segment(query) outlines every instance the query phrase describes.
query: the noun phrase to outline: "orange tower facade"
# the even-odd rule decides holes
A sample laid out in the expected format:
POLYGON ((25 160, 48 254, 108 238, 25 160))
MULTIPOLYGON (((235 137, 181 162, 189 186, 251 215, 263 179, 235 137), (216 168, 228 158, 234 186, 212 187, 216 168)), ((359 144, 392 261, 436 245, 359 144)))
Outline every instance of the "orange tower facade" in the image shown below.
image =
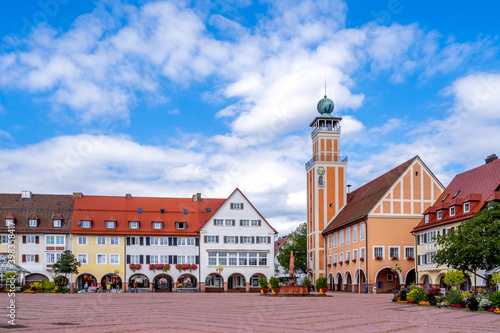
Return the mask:
POLYGON ((331 115, 335 104, 326 96, 318 102, 317 108, 320 116, 316 117, 310 125, 312 129, 311 133, 313 150, 313 158, 306 164, 307 184, 307 236, 309 277, 314 282, 318 277, 326 276, 325 248, 323 232, 332 219, 346 203, 346 171, 347 157, 340 155, 339 140, 341 129, 340 122, 342 118, 338 118, 331 115))

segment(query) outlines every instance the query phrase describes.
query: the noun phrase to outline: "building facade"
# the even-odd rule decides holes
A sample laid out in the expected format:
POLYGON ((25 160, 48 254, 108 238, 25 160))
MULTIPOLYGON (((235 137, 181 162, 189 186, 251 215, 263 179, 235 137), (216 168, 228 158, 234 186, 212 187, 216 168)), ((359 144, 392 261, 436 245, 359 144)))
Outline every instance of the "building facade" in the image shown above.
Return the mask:
MULTIPOLYGON (((436 235, 443 235, 458 227, 463 222, 472 218, 491 201, 500 201, 500 162, 494 154, 486 159, 486 164, 455 176, 448 186, 432 205, 423 212, 424 216, 419 223, 413 230, 416 246, 416 257, 417 279, 419 283, 425 286, 446 287, 443 280, 444 275, 449 268, 445 266, 439 266, 435 263, 434 256, 438 248, 435 241, 436 235)), ((480 277, 466 275, 466 281, 460 289, 482 288, 486 286, 486 281, 480 277)), ((484 271, 479 271, 478 274, 484 276, 484 271)))

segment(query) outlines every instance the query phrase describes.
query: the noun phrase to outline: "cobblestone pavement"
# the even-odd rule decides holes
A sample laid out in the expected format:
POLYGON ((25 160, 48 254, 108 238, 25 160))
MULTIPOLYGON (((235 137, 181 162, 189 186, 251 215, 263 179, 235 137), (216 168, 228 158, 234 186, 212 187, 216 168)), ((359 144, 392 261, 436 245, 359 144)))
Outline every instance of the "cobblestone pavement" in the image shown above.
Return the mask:
POLYGON ((346 293, 328 293, 334 297, 272 297, 255 294, 190 294, 148 294, 16 294, 16 327, 7 326, 7 307, 10 298, 5 294, 0 294, 0 303, 4 313, 0 328, 0 332, 31 332, 35 331, 48 332, 130 332, 134 331, 163 332, 319 332, 329 331, 352 332, 466 332, 499 332, 500 322, 500 315, 456 309, 444 309, 406 304, 397 304, 390 301, 392 296, 388 294, 371 295, 346 293))

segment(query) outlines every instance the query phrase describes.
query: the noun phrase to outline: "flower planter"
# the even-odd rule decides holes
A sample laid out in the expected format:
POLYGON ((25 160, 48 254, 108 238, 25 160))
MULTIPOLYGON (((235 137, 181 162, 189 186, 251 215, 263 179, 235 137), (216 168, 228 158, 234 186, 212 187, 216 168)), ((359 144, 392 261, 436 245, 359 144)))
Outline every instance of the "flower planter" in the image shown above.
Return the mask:
POLYGON ((362 257, 359 259, 362 263, 364 260, 364 258, 362 257))
POLYGON ((274 296, 275 295, 278 293, 275 289, 272 289, 271 292, 274 296))
POLYGON ((322 288, 321 290, 320 288, 319 293, 322 295, 326 294, 325 293, 322 288))

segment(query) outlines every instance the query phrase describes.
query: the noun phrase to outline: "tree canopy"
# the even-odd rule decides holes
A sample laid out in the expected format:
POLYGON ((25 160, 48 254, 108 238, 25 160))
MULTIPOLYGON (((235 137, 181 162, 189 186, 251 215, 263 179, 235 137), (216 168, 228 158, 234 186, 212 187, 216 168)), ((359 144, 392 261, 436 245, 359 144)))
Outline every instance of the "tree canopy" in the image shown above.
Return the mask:
POLYGON ((288 270, 290 262, 290 254, 293 250, 295 260, 294 263, 294 271, 303 270, 301 271, 306 271, 307 267, 307 226, 305 222, 299 225, 296 230, 292 232, 288 235, 288 239, 285 243, 281 248, 277 257, 279 264, 283 267, 288 270))
POLYGON ((437 237, 437 242, 439 249, 435 257, 436 263, 440 265, 445 265, 463 272, 469 273, 485 278, 476 272, 481 269, 490 269, 494 267, 500 266, 500 204, 496 202, 489 202, 484 209, 477 213, 474 218, 464 221, 455 229, 445 235, 441 235, 437 237))
POLYGON ((54 273, 56 273, 56 275, 63 274, 78 274, 78 267, 81 265, 70 250, 65 250, 62 254, 60 258, 53 266, 54 273))

